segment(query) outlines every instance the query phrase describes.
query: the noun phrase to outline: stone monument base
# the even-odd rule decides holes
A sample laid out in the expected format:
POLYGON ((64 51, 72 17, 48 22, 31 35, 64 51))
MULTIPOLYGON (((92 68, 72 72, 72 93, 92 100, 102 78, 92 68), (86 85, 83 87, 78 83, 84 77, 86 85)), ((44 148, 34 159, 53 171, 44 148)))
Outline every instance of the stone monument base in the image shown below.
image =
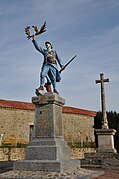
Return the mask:
POLYGON ((95 130, 98 136, 98 147, 95 153, 85 153, 84 155, 85 157, 86 158, 81 160, 81 167, 95 167, 106 168, 108 167, 117 169, 115 168, 118 168, 119 170, 119 155, 117 152, 116 154, 116 149, 114 147, 114 135, 116 131, 117 130, 111 129, 97 129, 95 130))
POLYGON ((16 170, 29 171, 38 171, 53 172, 71 171, 79 168, 80 166, 80 164, 78 160, 66 160, 62 161, 50 160, 48 161, 44 160, 46 161, 40 160, 23 160, 15 162, 14 168, 12 169, 16 170))
POLYGON ((95 130, 97 135, 98 135, 98 147, 97 152, 102 153, 116 153, 116 149, 114 147, 114 136, 116 132, 116 130, 114 129, 97 129, 95 130))
POLYGON ((57 137, 59 138, 36 138, 30 142, 28 147, 26 148, 25 159, 25 160, 16 161, 14 164, 13 169, 16 170, 35 171, 40 171, 55 172, 59 172, 67 170, 67 171, 69 170, 70 171, 80 167, 80 161, 78 160, 71 160, 70 157, 70 149, 67 144, 62 137, 57 137))
POLYGON ((93 153, 85 153, 84 157, 85 155, 85 158, 83 159, 81 159, 81 167, 84 168, 92 168, 90 167, 97 168, 106 168, 119 169, 119 154, 117 153, 109 153, 111 152, 107 153, 109 152, 105 153, 100 153, 97 152, 93 153))
POLYGON ((67 170, 67 171, 71 171, 80 167, 80 161, 78 160, 71 160, 70 157, 70 149, 67 143, 64 139, 63 133, 62 114, 62 106, 64 103, 66 101, 57 94, 51 93, 46 93, 45 95, 37 97, 32 97, 32 101, 35 105, 34 129, 34 138, 29 144, 26 149, 25 156, 25 160, 15 162, 13 168, 14 170, 35 171, 55 172, 59 172, 67 170))

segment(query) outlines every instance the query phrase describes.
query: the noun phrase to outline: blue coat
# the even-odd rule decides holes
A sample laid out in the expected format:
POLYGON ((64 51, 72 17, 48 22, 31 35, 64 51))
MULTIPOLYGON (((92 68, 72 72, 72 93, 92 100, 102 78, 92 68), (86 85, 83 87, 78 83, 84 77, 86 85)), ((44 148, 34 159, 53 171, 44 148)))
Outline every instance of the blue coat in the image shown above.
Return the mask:
POLYGON ((33 43, 36 49, 44 56, 44 60, 42 68, 43 68, 44 64, 45 66, 46 64, 51 66, 56 69, 56 82, 59 82, 61 79, 60 72, 59 74, 57 63, 57 61, 59 65, 62 69, 63 66, 61 62, 61 60, 58 56, 56 52, 56 51, 51 50, 50 52, 46 49, 41 49, 43 48, 39 47, 37 42, 35 41, 37 40, 32 40, 33 43))

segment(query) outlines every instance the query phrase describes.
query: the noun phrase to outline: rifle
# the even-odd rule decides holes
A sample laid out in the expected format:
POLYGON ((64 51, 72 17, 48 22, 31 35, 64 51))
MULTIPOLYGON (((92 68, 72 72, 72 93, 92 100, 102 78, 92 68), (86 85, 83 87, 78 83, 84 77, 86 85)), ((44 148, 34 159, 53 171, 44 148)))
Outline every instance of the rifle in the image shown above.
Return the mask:
POLYGON ((77 55, 75 55, 72 59, 71 57, 71 61, 70 59, 59 72, 60 73, 72 62, 77 55))

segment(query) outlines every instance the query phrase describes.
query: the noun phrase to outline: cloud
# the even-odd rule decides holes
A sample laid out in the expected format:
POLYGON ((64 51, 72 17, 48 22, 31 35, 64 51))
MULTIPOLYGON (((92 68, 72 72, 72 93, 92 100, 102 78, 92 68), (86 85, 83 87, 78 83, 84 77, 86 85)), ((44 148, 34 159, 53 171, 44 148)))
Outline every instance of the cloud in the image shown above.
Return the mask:
MULTIPOLYGON (((36 38, 40 46, 44 47, 44 42, 47 40, 52 42, 53 46, 61 57, 64 64, 74 55, 77 54, 77 58, 72 62, 62 74, 62 79, 61 83, 57 84, 61 95, 65 97, 68 105, 95 110, 100 109, 100 88, 95 84, 95 80, 99 78, 99 73, 104 72, 105 76, 110 78, 110 83, 105 85, 106 86, 107 102, 107 110, 114 109, 119 111, 118 104, 118 85, 119 77, 118 79, 119 71, 118 73, 119 66, 118 57, 119 35, 119 24, 118 20, 119 12, 119 0, 102 0, 98 1, 90 0, 62 0, 58 1, 54 0, 45 0, 47 1, 39 0, 27 0, 23 1, 15 0, 10 1, 6 0, 4 1, 0 1, 0 16, 1 25, 0 32, 1 36, 0 51, 0 81, 2 85, 0 89, 0 97, 2 98, 27 101, 34 95, 34 90, 37 86, 39 82, 39 72, 43 59, 42 55, 35 50, 32 44, 31 40, 27 41, 24 30, 26 25, 42 25, 45 20, 47 20, 46 33, 36 38)), ((32 28, 31 31, 33 33, 32 28)))

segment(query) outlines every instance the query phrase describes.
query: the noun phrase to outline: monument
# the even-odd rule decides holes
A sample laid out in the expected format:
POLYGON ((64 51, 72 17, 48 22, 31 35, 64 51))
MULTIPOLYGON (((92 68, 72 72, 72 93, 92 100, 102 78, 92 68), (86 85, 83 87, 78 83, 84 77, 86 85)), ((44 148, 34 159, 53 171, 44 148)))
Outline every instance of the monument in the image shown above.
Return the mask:
POLYGON ((104 80, 104 75, 102 72, 100 75, 100 80, 95 80, 96 84, 99 83, 101 83, 101 95, 102 113, 102 128, 100 129, 95 129, 96 133, 98 136, 98 148, 97 148, 95 153, 85 153, 85 159, 82 159, 81 164, 83 168, 83 166, 86 167, 86 166, 89 167, 91 166, 96 167, 111 167, 113 166, 115 168, 119 166, 119 157, 117 153, 116 154, 116 150, 114 147, 114 136, 116 132, 116 130, 114 129, 109 129, 107 117, 106 110, 105 92, 104 88, 104 84, 105 82, 109 82, 109 78, 105 79, 104 80))
POLYGON ((36 25, 32 26, 36 34, 30 35, 30 26, 28 26, 24 29, 28 39, 32 38, 32 42, 37 51, 39 51, 44 57, 43 64, 41 68, 40 79, 40 86, 36 90, 36 96, 32 98, 32 102, 34 103, 35 107, 34 130, 34 137, 32 141, 31 141, 26 149, 25 158, 24 160, 15 162, 14 165, 14 170, 44 171, 51 172, 59 172, 67 170, 71 171, 71 170, 75 169, 80 166, 80 162, 75 160, 75 161, 70 159, 70 149, 67 144, 64 140, 63 134, 62 117, 62 107, 66 101, 61 97, 60 97, 58 92, 56 88, 56 82, 59 82, 61 79, 60 74, 65 68, 76 56, 75 56, 64 66, 61 61, 57 54, 53 49, 52 45, 49 41, 45 42, 45 49, 39 47, 35 37, 45 32, 46 30, 46 23, 45 21, 42 27, 41 25, 40 31, 36 25), (58 70, 57 63, 58 63, 60 67, 60 71, 58 70), (52 93, 51 85, 52 84, 53 91, 52 93), (45 86, 46 92, 44 89, 45 86))
POLYGON ((45 32, 46 22, 41 26, 40 31, 36 25, 32 26, 36 34, 30 35, 30 26, 28 26, 24 29, 28 39, 32 38, 32 42, 35 47, 44 57, 43 64, 41 68, 40 79, 40 86, 36 90, 36 96, 32 98, 32 102, 35 106, 34 129, 34 136, 27 147, 25 152, 25 156, 24 160, 19 160, 14 162, 13 169, 14 170, 0 176, 3 178, 7 176, 7 178, 35 178, 40 178, 38 179, 45 178, 72 178, 72 179, 85 177, 87 178, 100 175, 99 172, 88 171, 80 169, 80 160, 71 160, 70 155, 70 149, 67 143, 64 139, 62 117, 62 107, 65 103, 65 101, 59 94, 56 88, 56 82, 59 82, 61 80, 60 73, 72 62, 76 55, 67 63, 63 66, 61 60, 58 56, 56 52, 52 49, 53 47, 51 43, 47 41, 45 44, 46 49, 39 47, 35 37, 45 32), (61 69, 58 71, 57 62, 61 69), (52 84, 53 91, 52 93, 51 85, 52 84), (44 89, 45 86, 46 92, 44 89))
POLYGON ((15 162, 14 165, 14 170, 22 170, 39 171, 58 172, 68 170, 70 171, 77 168, 78 167, 80 167, 80 161, 76 160, 71 160, 70 157, 70 149, 67 144, 64 140, 63 134, 62 117, 62 104, 63 106, 65 102, 66 101, 57 94, 50 92, 52 93, 47 93, 43 96, 41 95, 37 97, 33 97, 32 100, 36 107, 35 109, 34 128, 34 139, 31 141, 26 149, 25 158, 25 160, 15 162))
POLYGON ((101 95, 102 111, 102 129, 97 129, 95 130, 98 136, 98 147, 97 151, 99 152, 103 152, 106 153, 104 152, 108 153, 106 152, 112 153, 114 152, 115 154, 116 150, 114 147, 114 137, 116 130, 114 129, 109 129, 107 117, 106 111, 106 107, 105 96, 104 84, 105 82, 109 82, 109 78, 105 79, 104 78, 104 74, 102 74, 104 73, 100 74, 100 80, 96 80, 96 84, 99 83, 101 83, 101 95))
POLYGON ((32 97, 32 101, 35 105, 34 130, 34 138, 29 144, 26 150, 25 156, 25 160, 21 161, 15 162, 14 167, 15 170, 19 170, 42 171, 47 171, 51 172, 53 171, 58 172, 66 170, 72 170, 75 168, 80 167, 80 161, 75 161, 70 159, 70 149, 67 144, 64 140, 63 134, 62 117, 62 107, 66 101, 58 95, 59 93, 56 88, 56 82, 60 82, 61 78, 60 74, 65 68, 76 56, 75 56, 65 65, 62 64, 61 60, 58 56, 56 51, 52 49, 54 48, 50 42, 45 42, 45 49, 40 47, 35 39, 35 37, 45 32, 46 30, 46 21, 40 29, 36 25, 32 26, 36 34, 30 35, 30 26, 28 26, 24 29, 28 39, 32 38, 33 44, 37 51, 39 51, 44 57, 43 64, 41 68, 40 79, 40 86, 36 89, 36 93, 37 97, 32 97), (60 67, 60 71, 58 70, 57 63, 58 63, 60 67), (52 93, 51 85, 52 84, 53 91, 52 93), (46 92, 44 89, 45 86, 46 92))

